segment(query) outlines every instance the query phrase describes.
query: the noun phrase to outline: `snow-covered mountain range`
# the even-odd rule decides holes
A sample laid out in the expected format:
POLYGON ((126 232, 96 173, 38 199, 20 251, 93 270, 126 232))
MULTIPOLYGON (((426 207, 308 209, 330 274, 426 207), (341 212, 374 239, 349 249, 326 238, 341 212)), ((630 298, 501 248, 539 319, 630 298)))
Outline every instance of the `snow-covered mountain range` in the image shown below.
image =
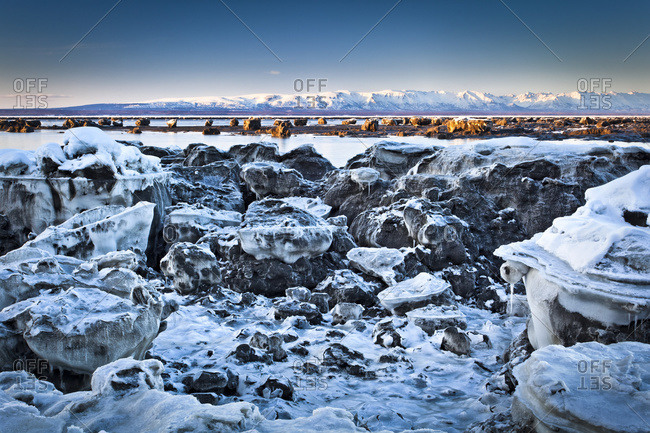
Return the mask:
POLYGON ((610 92, 606 94, 577 92, 567 93, 531 93, 500 95, 471 91, 455 92, 437 91, 389 91, 363 92, 341 91, 312 94, 305 93, 293 94, 258 94, 229 97, 205 97, 181 99, 164 99, 140 103, 118 104, 98 104, 66 108, 70 110, 121 113, 159 113, 218 114, 245 113, 262 115, 267 114, 352 114, 356 113, 395 114, 582 114, 590 113, 601 114, 650 114, 650 93, 631 92, 627 93, 610 92))

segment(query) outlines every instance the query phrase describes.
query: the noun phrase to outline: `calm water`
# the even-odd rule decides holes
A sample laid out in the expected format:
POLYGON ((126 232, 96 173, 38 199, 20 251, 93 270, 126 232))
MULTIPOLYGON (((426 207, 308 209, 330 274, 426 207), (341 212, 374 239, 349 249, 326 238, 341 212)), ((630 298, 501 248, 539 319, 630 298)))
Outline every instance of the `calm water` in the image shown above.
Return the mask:
MULTIPOLYGON (((363 138, 328 136, 317 136, 309 134, 294 135, 285 139, 275 138, 268 135, 252 136, 227 134, 223 133, 215 136, 206 136, 199 132, 145 132, 136 135, 118 131, 105 131, 117 140, 139 141, 146 145, 165 147, 177 146, 183 148, 192 143, 204 143, 226 151, 235 144, 245 144, 264 141, 278 144, 281 154, 305 144, 312 144, 323 156, 327 158, 337 167, 342 167, 351 157, 364 152, 367 148, 380 141, 394 141, 427 146, 438 145, 459 144, 468 142, 468 139, 448 140, 441 140, 424 137, 403 137, 363 138)), ((0 132, 0 149, 11 149, 34 150, 46 143, 53 142, 62 144, 64 131, 48 130, 38 130, 32 133, 24 134, 0 132)))
MULTIPOLYGON (((107 130, 107 133, 116 139, 130 141, 139 141, 146 145, 165 147, 176 146, 182 148, 191 143, 204 143, 226 151, 235 144, 245 144, 264 141, 278 144, 281 154, 305 144, 313 144, 317 151, 330 160, 336 167, 343 167, 351 157, 364 152, 369 146, 382 141, 390 141, 427 146, 446 146, 488 140, 494 143, 500 143, 512 145, 535 142, 535 139, 524 137, 508 137, 504 138, 440 140, 421 136, 405 137, 390 136, 381 138, 324 136, 306 134, 294 135, 286 139, 274 138, 269 135, 254 136, 223 133, 215 136, 206 136, 199 132, 146 132, 136 135, 124 132, 107 130)), ((34 150, 46 143, 53 142, 62 144, 64 131, 46 130, 38 130, 32 133, 25 134, 0 132, 0 149, 11 149, 34 150)), ((586 144, 584 140, 572 139, 548 143, 556 143, 560 146, 569 146, 573 144, 586 144)), ((643 143, 614 143, 621 146, 637 145, 646 148, 650 145, 643 143)), ((606 141, 588 141, 594 145, 599 144, 612 145, 606 141)))

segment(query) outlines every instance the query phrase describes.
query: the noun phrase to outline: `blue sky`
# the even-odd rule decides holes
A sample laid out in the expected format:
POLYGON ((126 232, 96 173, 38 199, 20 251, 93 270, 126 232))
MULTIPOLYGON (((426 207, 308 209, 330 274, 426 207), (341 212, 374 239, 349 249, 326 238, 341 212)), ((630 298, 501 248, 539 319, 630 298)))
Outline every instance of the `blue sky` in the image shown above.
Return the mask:
POLYGON ((612 78, 612 91, 649 91, 650 39, 624 62, 625 58, 649 35, 650 2, 646 0, 620 2, 503 0, 547 46, 549 50, 498 0, 459 0, 454 2, 402 0, 381 23, 377 23, 398 1, 247 1, 223 0, 262 41, 264 45, 218 0, 157 1, 123 0, 63 61, 59 61, 115 4, 117 0, 37 1, 3 0, 0 18, 0 108, 14 106, 14 80, 29 78, 47 78, 48 103, 51 107, 103 102, 140 102, 154 99, 256 93, 292 93, 295 79, 327 78, 327 91, 345 89, 363 91, 391 89, 440 90, 476 90, 500 94, 529 91, 574 92, 578 78, 612 78), (378 24, 343 61, 343 57, 374 25, 378 24))

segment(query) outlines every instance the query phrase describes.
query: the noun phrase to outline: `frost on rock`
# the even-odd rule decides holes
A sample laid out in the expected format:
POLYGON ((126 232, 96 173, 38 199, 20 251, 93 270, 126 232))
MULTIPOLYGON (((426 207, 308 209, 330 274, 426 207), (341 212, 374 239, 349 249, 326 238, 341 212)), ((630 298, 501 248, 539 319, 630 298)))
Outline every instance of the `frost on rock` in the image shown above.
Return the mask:
POLYGON ((321 198, 297 197, 288 197, 280 199, 289 204, 298 208, 309 212, 320 218, 327 218, 330 214, 332 208, 328 205, 323 202, 321 198))
POLYGON ((439 305, 455 303, 453 294, 450 284, 443 279, 427 273, 420 273, 414 278, 408 279, 389 287, 377 295, 382 305, 395 314, 402 314, 410 310, 434 303, 439 305))
POLYGON ((388 248, 366 248, 362 247, 352 249, 347 253, 347 257, 350 261, 350 265, 367 274, 381 279, 389 285, 397 283, 395 279, 397 275, 396 268, 404 264, 404 255, 400 250, 388 248))
POLYGON ((261 199, 268 196, 278 197, 307 196, 311 195, 310 192, 313 187, 311 183, 303 178, 303 176, 296 170, 288 168, 279 163, 271 162, 254 162, 243 165, 241 172, 241 177, 251 191, 255 193, 258 199, 261 199))
POLYGON ((500 247, 495 254, 507 260, 502 269, 502 276, 512 284, 522 278, 525 282, 528 302, 533 316, 529 330, 529 338, 536 349, 551 344, 571 345, 579 341, 615 342, 619 333, 627 339, 650 342, 650 328, 642 323, 650 316, 650 229, 647 224, 650 211, 650 165, 600 187, 592 188, 586 192, 587 203, 572 215, 556 219, 549 229, 529 240, 500 247))
POLYGON ((325 253, 329 248, 333 240, 332 229, 326 221, 308 212, 276 199, 267 199, 250 204, 238 233, 241 241, 241 246, 244 251, 258 259, 276 258, 290 264, 295 262, 302 257, 313 257, 325 253))
POLYGON ((92 373, 96 368, 123 357, 142 358, 153 340, 158 333, 162 310, 162 303, 156 295, 141 286, 132 299, 120 297, 95 288, 71 288, 58 294, 44 293, 6 308, 0 312, 0 322, 10 325, 22 334, 28 346, 37 356, 48 361, 50 365, 82 374, 92 373))
POLYGON ((54 143, 46 144, 34 152, 16 151, 0 151, 0 212, 8 217, 11 223, 11 230, 21 244, 25 242, 29 233, 39 234, 49 226, 61 223, 88 209, 106 205, 131 206, 142 200, 157 204, 155 224, 162 224, 162 212, 171 199, 165 187, 169 177, 168 173, 162 172, 158 158, 142 154, 138 148, 119 143, 96 127, 70 128, 64 135, 64 146, 54 143))
POLYGON ((514 373, 518 383, 512 410, 513 416, 534 426, 542 427, 543 431, 584 432, 639 433, 648 431, 647 419, 650 415, 650 345, 636 342, 625 342, 608 345, 592 342, 567 347, 553 345, 537 350, 522 364, 515 367, 514 373))
POLYGON ((132 359, 122 359, 97 370, 92 378, 92 390, 63 395, 46 382, 42 382, 24 372, 0 372, 0 430, 8 432, 22 431, 50 433, 59 432, 103 431, 108 432, 181 432, 190 431, 198 433, 220 432, 229 433, 246 431, 265 421, 256 406, 245 401, 217 406, 201 403, 192 396, 173 395, 162 390, 162 364, 156 360, 136 361, 132 359), (24 404, 21 400, 28 396, 31 405, 24 404))
POLYGON ((168 243, 179 242, 195 242, 205 235, 224 227, 235 227, 240 225, 242 218, 242 214, 238 212, 226 210, 217 210, 211 209, 200 204, 195 204, 191 205, 183 203, 167 209, 169 213, 165 218, 163 233, 164 238, 168 243))
POLYGON ((127 208, 120 206, 102 206, 78 214, 58 226, 49 227, 34 239, 24 245, 28 248, 35 248, 47 251, 54 255, 66 255, 73 256, 79 259, 90 259, 113 251, 124 250, 135 250, 143 254, 147 249, 154 213, 155 204, 144 202, 140 202, 134 206, 127 208))
POLYGON ((215 256, 209 249, 187 242, 180 242, 172 245, 168 253, 160 262, 160 267, 162 272, 173 280, 174 289, 183 294, 194 293, 200 291, 208 291, 216 287, 221 281, 221 273, 219 265, 215 256))
POLYGON ((448 327, 452 326, 465 329, 467 325, 466 320, 466 316, 454 305, 427 305, 427 306, 419 308, 406 312, 406 316, 408 320, 426 332, 430 336, 434 334, 437 330, 443 330, 448 327))

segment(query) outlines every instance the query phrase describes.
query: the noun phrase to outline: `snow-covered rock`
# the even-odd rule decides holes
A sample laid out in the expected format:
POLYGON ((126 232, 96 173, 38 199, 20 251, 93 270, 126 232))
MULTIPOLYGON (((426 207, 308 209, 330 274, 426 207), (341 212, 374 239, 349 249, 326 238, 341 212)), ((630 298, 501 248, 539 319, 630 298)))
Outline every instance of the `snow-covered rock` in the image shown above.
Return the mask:
POLYGON ((160 265, 162 272, 173 280, 175 290, 183 294, 194 293, 198 291, 207 291, 214 288, 220 283, 222 278, 220 268, 217 260, 214 254, 208 248, 187 242, 179 242, 173 244, 166 256, 161 260, 160 265))
POLYGON ((352 169, 350 171, 351 180, 358 184, 360 187, 365 188, 375 183, 379 179, 380 173, 376 170, 371 168, 365 167, 360 168, 352 169))
POLYGON ((415 278, 408 279, 389 287, 377 295, 382 305, 395 314, 402 314, 410 310, 431 304, 436 304, 441 305, 454 303, 454 296, 450 284, 443 279, 427 273, 420 273, 415 278))
POLYGON ((397 275, 396 268, 404 263, 404 255, 400 250, 389 248, 368 248, 362 247, 352 249, 347 253, 347 257, 350 261, 350 265, 363 272, 371 276, 380 278, 390 286, 396 283, 395 279, 397 275))
POLYGON ((293 263, 302 257, 311 257, 319 255, 327 251, 333 241, 332 228, 323 219, 303 210, 276 199, 266 199, 249 205, 239 232, 242 249, 259 260, 269 258, 276 258, 288 263, 293 263))
POLYGON ((514 418, 526 421, 538 431, 559 431, 575 433, 589 432, 634 433, 648 432, 648 419, 650 415, 650 345, 636 342, 625 342, 608 345, 592 342, 567 347, 553 345, 537 350, 522 364, 515 367, 514 373, 518 383, 514 396, 512 413, 514 418))
POLYGON ((625 338, 645 342, 650 341, 650 328, 642 323, 650 316, 650 229, 648 225, 650 209, 650 165, 640 169, 605 185, 587 190, 587 203, 572 215, 556 219, 549 229, 529 240, 500 247, 494 254, 508 260, 502 268, 502 274, 511 285, 522 278, 525 283, 528 302, 532 313, 529 337, 533 347, 538 348, 551 344, 571 345, 579 341, 615 342, 619 333, 625 338))
POLYGON ((131 356, 141 359, 155 337, 158 333, 162 310, 162 303, 157 294, 151 293, 145 287, 140 287, 131 299, 120 297, 95 288, 71 288, 58 294, 44 293, 6 308, 0 312, 0 322, 11 325, 22 335, 30 349, 38 356, 53 366, 78 373, 89 374, 99 367, 121 358, 131 356))
POLYGON ((147 249, 154 213, 155 204, 146 202, 140 202, 133 206, 128 208, 121 206, 101 206, 78 214, 58 226, 49 227, 34 239, 24 245, 28 248, 35 248, 47 251, 54 255, 67 255, 82 259, 88 259, 106 254, 110 252, 122 250, 136 250, 143 254, 147 249))

